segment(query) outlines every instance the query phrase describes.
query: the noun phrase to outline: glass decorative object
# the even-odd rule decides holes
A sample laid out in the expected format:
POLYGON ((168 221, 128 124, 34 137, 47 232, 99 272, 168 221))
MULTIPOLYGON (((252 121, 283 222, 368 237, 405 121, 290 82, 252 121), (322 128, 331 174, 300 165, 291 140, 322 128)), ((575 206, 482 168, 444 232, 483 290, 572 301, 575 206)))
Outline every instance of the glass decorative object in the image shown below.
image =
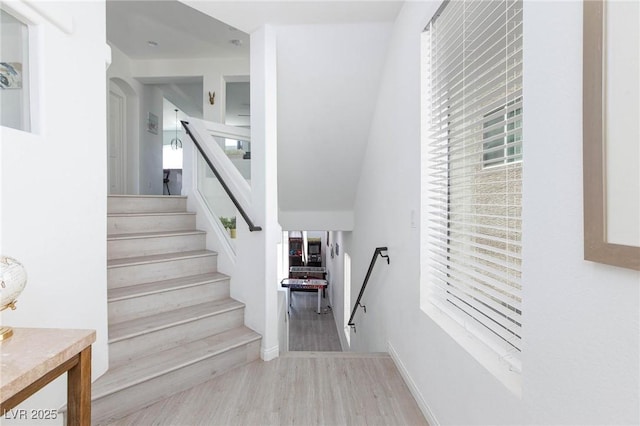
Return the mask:
MULTIPOLYGON (((18 297, 21 293, 26 285, 27 277, 26 271, 23 265, 15 259, 7 256, 0 256, 0 311, 10 308, 13 310, 17 309, 15 305, 18 297)), ((4 326, 0 326, 0 341, 8 339, 13 333, 11 327, 4 326)))

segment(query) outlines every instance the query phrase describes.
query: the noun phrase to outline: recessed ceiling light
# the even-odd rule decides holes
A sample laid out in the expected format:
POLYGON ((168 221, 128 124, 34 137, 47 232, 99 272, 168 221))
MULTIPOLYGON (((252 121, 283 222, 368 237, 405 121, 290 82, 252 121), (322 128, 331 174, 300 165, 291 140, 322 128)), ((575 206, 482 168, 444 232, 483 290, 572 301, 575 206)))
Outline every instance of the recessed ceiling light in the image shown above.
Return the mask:
POLYGON ((148 43, 147 44, 152 47, 157 47, 158 45, 158 43, 156 41, 150 40, 146 42, 148 43))
POLYGON ((231 39, 233 40, 228 41, 232 44, 236 46, 241 46, 243 42, 241 41, 243 40, 235 39, 231 39))

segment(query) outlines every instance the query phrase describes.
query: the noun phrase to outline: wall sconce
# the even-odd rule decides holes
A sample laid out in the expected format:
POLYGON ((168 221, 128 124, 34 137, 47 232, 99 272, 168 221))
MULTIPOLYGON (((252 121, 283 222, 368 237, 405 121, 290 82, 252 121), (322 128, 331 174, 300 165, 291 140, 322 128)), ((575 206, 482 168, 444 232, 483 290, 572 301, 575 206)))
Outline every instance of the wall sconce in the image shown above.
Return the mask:
POLYGON ((209 100, 210 104, 213 105, 215 104, 215 92, 208 92, 209 100))

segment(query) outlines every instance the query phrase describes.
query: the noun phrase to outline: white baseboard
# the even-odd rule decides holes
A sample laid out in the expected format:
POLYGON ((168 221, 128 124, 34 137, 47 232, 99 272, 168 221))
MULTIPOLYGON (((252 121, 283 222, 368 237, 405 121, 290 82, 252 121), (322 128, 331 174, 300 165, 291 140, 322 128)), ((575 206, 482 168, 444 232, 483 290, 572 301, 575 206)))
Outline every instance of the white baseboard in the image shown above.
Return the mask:
POLYGON ((279 354, 279 345, 275 345, 274 347, 268 348, 261 347, 260 352, 260 356, 262 360, 266 361, 270 361, 276 358, 278 358, 279 354))
POLYGON ((440 424, 437 420, 434 414, 424 399, 421 393, 415 383, 410 376, 408 372, 391 343, 389 341, 388 346, 388 351, 395 364, 422 412, 430 426, 437 426, 440 424))

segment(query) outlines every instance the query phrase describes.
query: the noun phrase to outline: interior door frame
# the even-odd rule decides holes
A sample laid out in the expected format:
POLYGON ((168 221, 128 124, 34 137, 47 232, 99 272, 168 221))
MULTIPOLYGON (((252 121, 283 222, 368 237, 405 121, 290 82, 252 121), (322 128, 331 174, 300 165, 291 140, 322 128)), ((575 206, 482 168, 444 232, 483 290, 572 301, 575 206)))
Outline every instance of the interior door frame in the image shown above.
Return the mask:
POLYGON ((109 90, 107 120, 107 150, 108 174, 107 176, 108 194, 124 194, 127 186, 126 159, 127 153, 126 149, 127 145, 127 127, 126 118, 127 98, 125 93, 114 83, 110 81, 109 90), (112 184, 111 179, 111 166, 112 158, 110 154, 111 136, 111 124, 110 120, 112 103, 112 96, 119 98, 120 123, 119 134, 120 132, 119 153, 117 157, 117 170, 118 182, 114 191, 111 188, 112 184))

